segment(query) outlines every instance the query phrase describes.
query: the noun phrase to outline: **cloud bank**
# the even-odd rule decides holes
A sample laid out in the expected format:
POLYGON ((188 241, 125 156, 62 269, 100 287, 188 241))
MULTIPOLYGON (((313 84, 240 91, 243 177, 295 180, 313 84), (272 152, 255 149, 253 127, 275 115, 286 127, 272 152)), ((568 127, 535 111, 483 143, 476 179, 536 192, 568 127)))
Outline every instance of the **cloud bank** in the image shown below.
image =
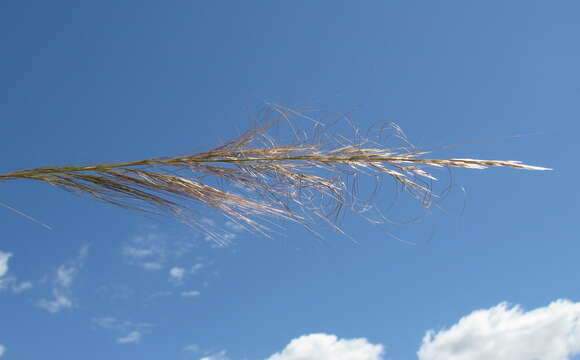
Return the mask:
POLYGON ((580 353, 580 303, 574 303, 567 300, 557 300, 547 306, 525 312, 519 306, 509 307, 505 302, 489 309, 475 311, 459 320, 459 322, 450 328, 438 332, 428 331, 417 354, 420 360, 486 360, 490 359, 501 360, 569 360, 573 356, 580 353))
POLYGON ((293 340, 280 352, 270 356, 267 360, 382 360, 384 351, 383 346, 371 344, 365 338, 349 339, 339 339, 338 336, 321 333, 302 336, 293 340))

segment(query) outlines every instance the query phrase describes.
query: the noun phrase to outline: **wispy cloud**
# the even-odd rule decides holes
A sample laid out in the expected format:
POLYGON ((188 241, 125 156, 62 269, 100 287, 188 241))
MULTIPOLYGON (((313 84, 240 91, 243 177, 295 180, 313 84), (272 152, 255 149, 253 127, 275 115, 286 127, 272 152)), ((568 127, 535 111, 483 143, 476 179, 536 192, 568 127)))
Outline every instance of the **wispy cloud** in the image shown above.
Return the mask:
POLYGON ((230 229, 234 231, 241 231, 245 230, 244 226, 243 226, 238 223, 231 221, 230 222, 229 220, 225 222, 225 226, 230 229))
POLYGON ((23 292, 32 288, 33 286, 32 282, 28 281, 23 282, 19 282, 17 278, 13 276, 7 276, 0 278, 0 291, 4 291, 11 290, 14 294, 18 294, 23 292))
POLYGON ((176 266, 172 267, 169 271, 169 280, 173 285, 178 286, 183 285, 184 281, 187 277, 196 274, 208 265, 199 258, 198 257, 198 261, 193 265, 185 267, 185 266, 180 267, 176 266))
POLYGON ((190 353, 196 353, 200 352, 201 349, 199 345, 195 344, 187 344, 182 350, 183 352, 190 353))
POLYGON ((270 356, 267 360, 349 360, 353 359, 362 360, 379 360, 383 359, 384 349, 382 345, 371 344, 366 338, 346 339, 341 339, 334 335, 319 333, 315 334, 305 335, 292 340, 282 351, 270 356))
POLYGON ((4 276, 8 273, 9 267, 9 261, 13 256, 13 254, 5 252, 0 251, 0 291, 9 290, 16 294, 20 293, 31 288, 32 288, 32 283, 28 281, 23 282, 19 282, 15 276, 4 276))
POLYGON ((121 252, 128 263, 142 268, 148 270, 158 270, 162 269, 167 261, 168 251, 166 236, 159 233, 150 233, 148 234, 136 236, 130 239, 122 248, 121 252))
POLYGON ((189 253, 198 246, 195 239, 179 237, 180 236, 171 236, 155 229, 145 233, 134 236, 125 242, 121 249, 121 254, 127 263, 140 267, 146 270, 161 270, 172 264, 176 260, 189 253))
POLYGON ((128 344, 140 342, 144 334, 149 333, 154 325, 147 323, 137 323, 129 321, 122 321, 112 317, 101 317, 92 319, 92 324, 100 328, 112 331, 118 334, 116 341, 119 344, 128 344))
POLYGON ((155 292, 147 297, 146 300, 146 304, 150 304, 160 299, 172 296, 174 294, 172 291, 162 290, 164 291, 159 291, 155 292))
POLYGON ((177 285, 181 285, 186 274, 186 269, 182 267, 174 267, 170 269, 169 273, 171 282, 177 285))
POLYGON ((3 277, 8 271, 8 263, 10 259, 12 256, 12 254, 10 253, 0 251, 0 277, 3 277))
POLYGON ((117 339, 117 343, 122 344, 136 343, 140 341, 142 336, 141 332, 137 331, 133 331, 123 337, 121 337, 117 339))
POLYGON ((6 351, 6 350, 5 346, 0 344, 0 357, 2 357, 6 351))
POLYGON ((74 260, 67 264, 60 265, 55 272, 52 281, 52 298, 48 299, 44 298, 38 301, 37 305, 51 313, 57 313, 64 309, 69 309, 73 306, 72 293, 72 286, 75 279, 82 267, 89 250, 89 245, 85 245, 80 250, 78 256, 74 260))
POLYGON ((201 293, 200 292, 195 290, 190 290, 192 291, 185 291, 181 292, 181 296, 183 297, 192 298, 200 296, 201 293))
POLYGON ((24 282, 19 282, 21 283, 16 282, 12 287, 13 292, 18 294, 32 288, 33 286, 31 282, 30 281, 26 281, 24 282))
POLYGON ((222 350, 218 352, 204 357, 199 360, 227 360, 231 359, 227 356, 227 352, 224 350, 222 350))
POLYGON ((211 229, 212 233, 219 237, 219 242, 216 243, 216 239, 208 234, 204 235, 204 240, 211 242, 213 246, 220 247, 225 247, 230 245, 239 235, 239 233, 245 230, 244 226, 240 225, 240 224, 230 220, 226 221, 222 226, 216 226, 215 221, 209 218, 205 218, 201 220, 204 225, 211 229))
POLYGON ((558 300, 546 306, 526 312, 518 306, 510 307, 504 302, 492 308, 475 311, 461 319, 449 329, 445 329, 438 332, 430 331, 426 334, 418 353, 419 360, 485 360, 489 359, 502 360, 529 360, 533 359, 552 360, 567 360, 580 353, 580 303, 574 303, 567 300, 558 300))
POLYGON ((53 288, 52 292, 53 298, 49 300, 44 298, 38 301, 38 306, 42 308, 51 313, 56 313, 62 311, 60 310, 71 308, 73 304, 70 294, 70 289, 57 288, 53 288))

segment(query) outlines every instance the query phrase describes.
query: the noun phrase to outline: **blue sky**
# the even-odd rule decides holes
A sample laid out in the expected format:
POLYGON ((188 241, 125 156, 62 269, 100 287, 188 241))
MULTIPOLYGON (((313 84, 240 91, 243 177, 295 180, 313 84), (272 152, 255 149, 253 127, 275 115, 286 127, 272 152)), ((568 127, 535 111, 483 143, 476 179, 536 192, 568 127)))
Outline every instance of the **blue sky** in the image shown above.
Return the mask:
MULTIPOLYGON (((422 220, 414 224, 373 226, 356 216, 346 216, 340 224, 357 242, 325 230, 321 241, 299 226, 288 224, 270 239, 242 231, 225 219, 200 207, 201 216, 225 230, 233 240, 229 246, 218 247, 196 231, 171 218, 148 216, 115 208, 41 184, 13 181, 0 184, 0 201, 52 226, 51 231, 9 210, 0 207, 0 358, 115 359, 293 360, 302 359, 487 359, 570 359, 580 351, 580 302, 577 216, 579 209, 577 153, 580 83, 578 38, 580 5, 575 1, 356 1, 135 2, 13 1, 0 4, 0 153, 4 155, 0 173, 40 166, 122 161, 208 150, 252 127, 257 111, 267 102, 316 111, 312 114, 347 114, 362 130, 382 121, 396 121, 415 145, 426 150, 448 144, 486 140, 436 151, 437 156, 515 160, 556 169, 551 172, 526 172, 508 169, 438 171, 442 189, 452 181, 467 189, 453 191, 430 217, 404 198, 389 213, 397 222, 420 216, 422 220), (414 244, 397 242, 389 233, 414 244)), ((387 178, 379 201, 389 204, 396 195, 387 178)))

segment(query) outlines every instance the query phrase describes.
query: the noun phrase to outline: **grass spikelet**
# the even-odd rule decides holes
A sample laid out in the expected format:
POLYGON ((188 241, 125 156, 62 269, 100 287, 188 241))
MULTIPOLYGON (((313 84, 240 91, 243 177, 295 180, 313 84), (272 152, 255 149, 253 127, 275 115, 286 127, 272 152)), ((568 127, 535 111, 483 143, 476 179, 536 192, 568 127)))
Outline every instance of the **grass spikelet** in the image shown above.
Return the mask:
POLYGON ((361 137, 357 130, 351 138, 338 134, 328 134, 328 126, 309 118, 313 125, 309 133, 296 129, 294 119, 303 115, 278 105, 270 105, 265 114, 269 121, 210 151, 183 156, 155 158, 136 161, 85 166, 45 167, 21 170, 0 175, 0 181, 28 179, 43 182, 73 192, 83 194, 120 207, 176 215, 197 226, 219 242, 219 236, 196 217, 191 205, 197 203, 217 210, 232 220, 251 229, 267 235, 269 228, 265 225, 269 219, 281 219, 303 224, 308 228, 318 220, 328 223, 336 230, 341 230, 330 220, 344 208, 365 212, 373 205, 358 198, 355 186, 348 186, 359 175, 392 178, 426 207, 431 206, 434 195, 430 184, 438 179, 429 172, 429 168, 450 168, 485 169, 489 167, 508 167, 517 169, 543 171, 549 168, 527 165, 515 160, 489 160, 458 158, 440 159, 427 157, 429 152, 417 151, 406 139, 401 129, 393 124, 381 127, 368 137, 361 137), (294 140, 287 144, 277 143, 268 133, 273 126, 282 122, 290 124, 294 140), (390 146, 383 137, 388 128, 391 132, 389 139, 397 139, 403 146, 390 146))

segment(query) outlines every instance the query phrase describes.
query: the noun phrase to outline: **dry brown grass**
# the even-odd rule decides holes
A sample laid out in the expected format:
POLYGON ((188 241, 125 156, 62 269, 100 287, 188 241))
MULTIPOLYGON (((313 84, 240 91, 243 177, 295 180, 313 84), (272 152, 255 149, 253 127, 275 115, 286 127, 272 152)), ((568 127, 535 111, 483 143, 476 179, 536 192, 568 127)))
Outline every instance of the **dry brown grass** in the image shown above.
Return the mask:
POLYGON ((432 167, 482 169, 489 167, 508 167, 526 170, 551 170, 543 167, 526 165, 516 161, 451 158, 446 159, 426 158, 429 152, 417 151, 406 139, 400 128, 393 124, 386 124, 363 138, 357 130, 350 138, 340 135, 330 135, 325 124, 310 118, 313 126, 308 133, 294 128, 294 119, 303 115, 278 105, 270 105, 263 115, 269 119, 259 126, 213 150, 190 155, 147 159, 130 162, 93 165, 33 168, 0 175, 0 180, 30 179, 50 184, 72 192, 84 194, 121 207, 174 214, 197 226, 218 241, 220 236, 192 213, 191 200, 218 210, 231 219, 265 235, 269 229, 266 224, 269 218, 279 218, 300 223, 307 227, 318 219, 330 224, 335 230, 340 231, 331 219, 345 207, 358 211, 372 207, 368 202, 361 204, 353 187, 348 185, 361 174, 377 177, 386 176, 392 178, 426 207, 431 206, 434 195, 430 185, 437 179, 425 169, 432 167), (280 144, 271 138, 268 131, 281 122, 287 122, 293 133, 293 141, 289 144, 280 144), (391 141, 398 142, 400 146, 389 146, 391 141))

